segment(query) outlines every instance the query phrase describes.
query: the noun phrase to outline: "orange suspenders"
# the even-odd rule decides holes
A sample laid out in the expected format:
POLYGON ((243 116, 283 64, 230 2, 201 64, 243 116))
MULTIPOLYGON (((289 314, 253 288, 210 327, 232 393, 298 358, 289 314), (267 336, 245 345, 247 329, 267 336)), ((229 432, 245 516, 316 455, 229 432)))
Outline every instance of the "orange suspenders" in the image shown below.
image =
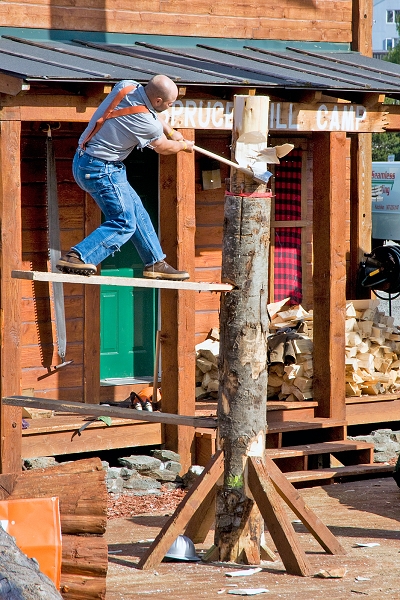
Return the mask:
POLYGON ((107 108, 104 113, 96 122, 93 127, 88 133, 80 146, 84 150, 87 144, 90 140, 100 129, 106 120, 120 116, 123 116, 128 114, 143 113, 150 112, 146 106, 142 105, 128 107, 114 111, 115 108, 128 93, 138 86, 131 85, 121 89, 107 108))

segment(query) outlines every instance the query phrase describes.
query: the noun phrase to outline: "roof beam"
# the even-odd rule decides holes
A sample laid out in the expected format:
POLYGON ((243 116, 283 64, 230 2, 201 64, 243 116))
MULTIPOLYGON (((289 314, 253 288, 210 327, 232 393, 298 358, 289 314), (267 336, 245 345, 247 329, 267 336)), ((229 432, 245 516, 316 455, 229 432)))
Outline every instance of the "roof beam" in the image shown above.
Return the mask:
POLYGON ((17 77, 12 76, 5 74, 0 74, 0 93, 7 94, 14 96, 18 95, 21 91, 30 90, 30 85, 25 83, 24 79, 17 77))

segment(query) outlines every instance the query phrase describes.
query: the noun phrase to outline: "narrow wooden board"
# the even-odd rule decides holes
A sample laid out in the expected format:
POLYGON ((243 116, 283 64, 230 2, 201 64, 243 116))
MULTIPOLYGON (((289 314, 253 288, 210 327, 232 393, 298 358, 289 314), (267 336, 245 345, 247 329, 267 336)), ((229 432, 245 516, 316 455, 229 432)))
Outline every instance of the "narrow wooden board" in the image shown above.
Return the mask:
POLYGON ((104 285, 134 287, 182 290, 222 292, 223 291, 231 291, 233 286, 229 284, 217 283, 201 283, 186 281, 172 281, 156 279, 122 277, 110 276, 88 276, 59 273, 32 271, 14 270, 11 272, 12 278, 21 279, 26 279, 34 281, 60 282, 69 283, 76 283, 88 285, 104 285))
POLYGON ((216 419, 204 417, 195 417, 157 412, 139 411, 127 408, 121 408, 102 405, 95 405, 76 402, 69 402, 46 399, 34 398, 27 396, 9 396, 2 399, 3 404, 10 406, 31 407, 41 408, 91 416, 106 416, 132 420, 137 421, 144 421, 180 425, 185 425, 190 427, 215 428, 217 427, 216 419))
POLYGON ((347 451, 351 451, 368 450, 374 447, 372 443, 349 440, 344 440, 340 441, 330 441, 314 444, 294 446, 272 449, 267 449, 267 454, 270 459, 288 458, 298 456, 306 456, 318 454, 330 453, 334 454, 338 452, 347 451))
POLYGON ((304 552, 300 546, 293 527, 284 507, 282 500, 275 488, 271 479, 262 464, 261 459, 256 459, 253 457, 248 460, 248 481, 251 492, 264 520, 287 571, 290 574, 302 576, 310 576, 312 571, 304 552))
POLYGON ((265 457, 265 464, 258 458, 255 457, 251 459, 253 465, 257 472, 268 473, 276 490, 286 503, 302 522, 318 542, 328 554, 343 555, 347 553, 330 531, 324 524, 306 504, 299 493, 270 458, 265 457))
POLYGON ((376 463, 372 465, 356 465, 333 468, 317 469, 305 471, 300 471, 285 473, 285 477, 292 483, 310 482, 324 480, 335 480, 350 477, 348 478, 354 477, 358 478, 365 477, 384 476, 387 474, 391 475, 394 471, 394 467, 390 465, 380 464, 376 463))
POLYGON ((201 506, 207 496, 223 473, 224 466, 223 457, 223 452, 219 449, 205 468, 197 481, 192 487, 177 508, 174 513, 163 527, 148 550, 137 565, 138 568, 145 570, 156 567, 162 560, 177 537, 183 532, 195 513, 201 506))

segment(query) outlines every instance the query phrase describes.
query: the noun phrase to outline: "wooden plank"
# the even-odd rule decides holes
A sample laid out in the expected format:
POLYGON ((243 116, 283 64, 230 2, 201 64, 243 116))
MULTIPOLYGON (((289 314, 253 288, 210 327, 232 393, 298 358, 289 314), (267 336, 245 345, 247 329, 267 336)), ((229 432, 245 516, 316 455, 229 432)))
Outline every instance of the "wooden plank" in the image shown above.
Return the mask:
MULTIPOLYGON (((21 455, 22 458, 31 458, 43 456, 55 456, 124 448, 158 445, 162 443, 161 423, 131 423, 126 421, 116 425, 114 418, 111 427, 104 424, 100 425, 101 421, 92 423, 78 436, 77 431, 86 422, 82 420, 75 428, 34 431, 28 429, 23 431, 21 455)), ((53 421, 51 417, 48 421, 53 421)))
POLYGON ((94 275, 88 277, 80 275, 75 275, 60 273, 30 271, 12 270, 11 277, 19 279, 25 279, 35 281, 51 281, 66 282, 89 285, 106 285, 132 287, 137 287, 167 289, 172 290, 212 291, 216 292, 221 291, 228 291, 232 290, 232 286, 228 284, 219 284, 197 283, 189 281, 185 282, 139 278, 108 276, 98 276, 94 275))
POLYGON ((251 492, 265 522, 279 554, 289 574, 303 576, 307 576, 311 575, 311 568, 304 552, 300 546, 291 522, 285 510, 281 499, 273 484, 271 479, 268 474, 264 469, 260 469, 255 460, 250 459, 248 462, 248 481, 251 492))
POLYGON ((315 416, 344 420, 345 416, 345 366, 344 329, 346 296, 345 292, 346 272, 346 260, 345 229, 343 225, 343 217, 346 213, 346 194, 342 179, 338 174, 346 172, 346 135, 342 133, 321 133, 314 135, 314 156, 319 158, 314 161, 313 186, 314 190, 314 273, 313 277, 314 287, 314 344, 318 351, 314 353, 314 373, 313 384, 314 398, 318 403, 315 416))
POLYGON ((161 11, 159 4, 148 3, 152 8, 147 10, 141 7, 132 11, 132 4, 125 8, 104 7, 101 2, 95 2, 89 6, 72 6, 70 2, 63 2, 55 7, 47 0, 32 4, 26 1, 18 3, 9 0, 0 4, 0 20, 9 27, 20 27, 30 28, 34 22, 36 28, 48 29, 55 28, 68 30, 91 31, 104 31, 107 23, 107 31, 142 34, 153 34, 176 35, 176 24, 179 23, 186 36, 195 36, 237 38, 248 38, 250 31, 254 39, 269 39, 324 42, 352 42, 350 1, 334 2, 325 1, 321 3, 302 5, 294 6, 286 0, 276 6, 275 10, 262 11, 260 5, 250 1, 242 2, 240 10, 227 2, 210 12, 209 4, 205 2, 199 6, 199 13, 188 11, 186 3, 182 8, 173 12, 161 11), (301 17, 304 13, 312 16, 311 18, 301 17), (223 19, 224 27, 220 27, 223 19), (290 18, 285 14, 289 11, 290 18))
POLYGON ((178 535, 182 533, 192 517, 199 508, 204 500, 223 474, 223 454, 220 449, 210 461, 194 484, 188 492, 173 514, 163 527, 148 550, 138 563, 137 568, 147 570, 157 566, 161 561, 172 544, 178 535))
POLYGON ((400 400, 397 399, 392 401, 367 404, 368 403, 353 403, 346 405, 346 418, 348 425, 366 424, 375 423, 381 423, 396 422, 399 420, 400 400))
POLYGON ((288 506, 292 510, 327 553, 337 555, 345 555, 346 553, 344 549, 335 537, 317 516, 314 512, 310 510, 299 493, 295 489, 271 459, 267 456, 264 463, 259 459, 254 457, 251 459, 253 468, 255 468, 258 473, 263 472, 269 475, 276 490, 288 506))
POLYGON ((301 421, 288 421, 272 423, 267 423, 267 433, 278 432, 286 432, 299 431, 306 430, 304 431, 319 429, 324 429, 336 427, 343 427, 346 425, 346 421, 335 420, 331 419, 316 418, 309 421, 299 422, 301 421))
POLYGON ((364 395, 359 397, 346 397, 346 405, 351 404, 368 404, 376 402, 385 402, 399 400, 399 394, 380 394, 375 396, 371 395, 371 396, 364 395))
POLYGON ((216 428, 216 420, 212 418, 200 417, 194 417, 187 415, 170 414, 163 412, 134 411, 133 409, 114 407, 103 405, 93 405, 76 402, 64 402, 53 400, 34 398, 27 396, 9 396, 3 398, 3 403, 8 406, 33 407, 64 412, 74 412, 81 415, 100 416, 107 416, 121 418, 130 420, 145 421, 155 423, 162 423, 192 427, 216 428))
MULTIPOLYGON (((163 407, 166 412, 192 416, 195 412, 194 382, 195 378, 195 295, 187 293, 185 285, 181 284, 175 291, 162 291, 161 296, 161 360, 163 407)), ((160 188, 163 192, 160 213, 161 245, 167 256, 167 260, 176 268, 188 271, 192 279, 194 279, 195 261, 195 174, 194 155, 181 152, 176 155, 160 156, 160 188)), ((179 453, 184 473, 191 466, 194 449, 194 429, 166 425, 164 429, 166 447, 179 453)), ((187 130, 183 133, 187 139, 194 140, 194 130, 187 130)), ((191 284, 195 290, 197 285, 213 285, 211 284, 191 284)))
POLYGON ((267 450, 267 456, 271 459, 280 459, 280 458, 331 453, 333 454, 344 451, 345 452, 351 451, 366 450, 373 448, 373 444, 371 443, 348 440, 343 440, 341 441, 328 441, 315 444, 293 446, 289 446, 281 448, 267 450))
POLYGON ((307 471, 300 471, 289 473, 285 473, 285 477, 292 483, 312 482, 321 480, 338 479, 349 477, 368 477, 376 475, 383 475, 393 473, 394 467, 390 465, 376 464, 371 465, 354 465, 335 468, 318 469, 307 471))
MULTIPOLYGON (((12 270, 20 268, 22 243, 21 238, 21 191, 20 168, 20 145, 21 125, 20 121, 0 122, 0 249, 0 318, 0 397, 10 394, 18 394, 21 390, 21 338, 20 309, 21 283, 10 276, 12 270)), ((21 408, 0 405, 0 473, 17 472, 21 470, 21 408)))

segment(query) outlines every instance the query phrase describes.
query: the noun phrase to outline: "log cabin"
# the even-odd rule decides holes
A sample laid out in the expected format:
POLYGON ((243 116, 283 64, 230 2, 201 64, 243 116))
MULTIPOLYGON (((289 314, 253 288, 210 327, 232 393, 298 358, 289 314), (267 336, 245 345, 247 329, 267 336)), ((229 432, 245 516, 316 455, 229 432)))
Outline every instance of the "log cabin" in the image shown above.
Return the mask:
MULTIPOLYGON (((372 0, 284 0, 266 5, 246 0, 234 5, 224 0, 216 6, 205 1, 162 3, 148 0, 137 9, 127 1, 114 5, 98 0, 88 3, 4 0, 0 7, 0 214, 1 224, 0 295, 2 326, 0 359, 2 399, 16 395, 89 404, 118 402, 153 379, 156 331, 160 329, 162 411, 184 415, 195 415, 195 347, 219 321, 219 293, 91 285, 69 282, 63 284, 67 348, 65 358, 59 357, 52 283, 12 277, 14 271, 48 272, 49 268, 48 205, 49 189, 57 198, 61 247, 65 251, 99 224, 102 216, 93 201, 76 186, 70 169, 78 138, 97 106, 118 80, 131 78, 145 84, 157 72, 170 76, 179 86, 179 98, 167 116, 173 126, 198 145, 226 158, 231 158, 232 111, 234 95, 267 95, 270 99, 268 144, 293 143, 294 151, 273 170, 272 191, 275 200, 271 224, 269 302, 288 297, 314 312, 314 402, 267 406, 271 445, 293 444, 294 433, 303 430, 317 443, 345 440, 347 425, 398 421, 399 398, 346 402, 344 378, 344 327, 346 298, 355 298, 357 269, 363 254, 371 248, 371 133, 400 130, 400 108, 384 100, 399 98, 400 67, 371 58, 372 0), (47 144, 51 136, 55 162, 50 161, 47 144)), ((150 150, 132 153, 126 162, 131 183, 141 195, 158 229, 162 245, 172 265, 189 271, 193 281, 220 282, 224 197, 230 175, 228 167, 197 154, 159 157, 150 150)), ((160 444, 180 452, 184 469, 212 451, 214 440, 208 432, 180 425, 115 420, 110 428, 100 421, 87 428, 83 436, 72 436, 82 422, 73 415, 33 420, 29 429, 21 430, 21 408, 4 403, 1 410, 1 472, 19 471, 22 456, 57 455, 160 444)), ((133 248, 127 246, 102 264, 101 275, 137 277, 142 268, 133 248)), ((210 414, 212 407, 204 404, 197 414, 210 414)))

